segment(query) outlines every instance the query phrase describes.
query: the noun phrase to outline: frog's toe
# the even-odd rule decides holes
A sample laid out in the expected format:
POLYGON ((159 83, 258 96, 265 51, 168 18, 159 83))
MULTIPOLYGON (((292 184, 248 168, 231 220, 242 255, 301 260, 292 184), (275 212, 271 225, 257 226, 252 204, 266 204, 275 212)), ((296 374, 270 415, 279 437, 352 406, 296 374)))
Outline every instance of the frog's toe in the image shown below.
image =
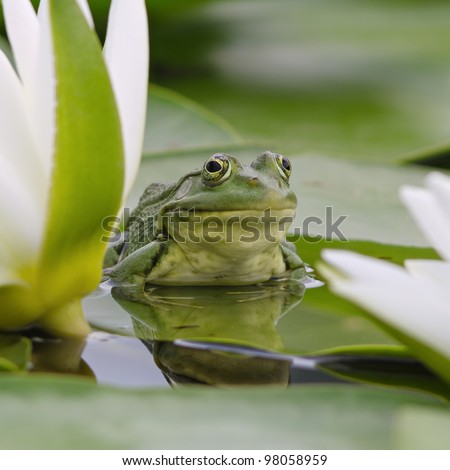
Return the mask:
POLYGON ((110 279, 111 275, 114 270, 113 266, 108 268, 104 268, 102 274, 101 282, 104 282, 110 279))
POLYGON ((145 276, 141 275, 142 274, 130 273, 129 271, 121 269, 112 269, 109 275, 108 280, 111 285, 120 286, 141 286, 145 285, 145 276))

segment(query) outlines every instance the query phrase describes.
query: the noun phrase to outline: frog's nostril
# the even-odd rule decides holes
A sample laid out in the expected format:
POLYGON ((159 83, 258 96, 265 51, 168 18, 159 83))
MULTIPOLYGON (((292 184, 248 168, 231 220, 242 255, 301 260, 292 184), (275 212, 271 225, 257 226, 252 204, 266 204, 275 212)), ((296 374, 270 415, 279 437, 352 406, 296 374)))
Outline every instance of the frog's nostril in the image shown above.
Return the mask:
POLYGON ((255 177, 251 177, 253 178, 249 178, 248 183, 251 186, 255 186, 259 184, 260 182, 259 178, 255 177))

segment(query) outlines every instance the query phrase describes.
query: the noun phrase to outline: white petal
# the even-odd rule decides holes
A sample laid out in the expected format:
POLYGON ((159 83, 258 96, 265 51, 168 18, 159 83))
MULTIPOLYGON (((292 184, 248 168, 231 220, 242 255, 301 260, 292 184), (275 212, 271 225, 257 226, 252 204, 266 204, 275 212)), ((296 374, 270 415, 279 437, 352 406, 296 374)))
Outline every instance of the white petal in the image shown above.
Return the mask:
POLYGON ((108 28, 104 52, 118 106, 122 127, 126 163, 124 198, 131 188, 138 171, 141 155, 144 135, 148 86, 148 34, 147 17, 144 0, 113 0, 109 15, 108 28))
POLYGON ((441 288, 450 293, 450 263, 448 262, 436 260, 405 260, 405 266, 408 272, 415 278, 420 281, 425 285, 433 285, 434 288, 441 288))
POLYGON ((425 292, 419 282, 415 283, 411 282, 402 286, 394 285, 386 287, 384 283, 370 283, 363 281, 338 281, 331 286, 334 292, 353 301, 374 314, 383 321, 415 339, 427 345, 431 348, 450 358, 450 343, 449 339, 450 323, 450 316, 448 310, 449 297, 439 299, 425 292))
POLYGON ((34 87, 38 43, 39 37, 39 24, 34 10, 29 0, 2 0, 3 8, 5 19, 5 23, 9 39, 12 47, 17 68, 20 76, 28 95, 30 90, 34 87))
POLYGON ((41 159, 47 181, 50 181, 53 164, 54 145, 56 130, 56 83, 54 65, 54 58, 51 33, 48 0, 41 0, 38 12, 38 17, 40 25, 40 34, 37 57, 37 63, 35 87, 33 91, 32 102, 32 115, 39 155, 41 159))
POLYGON ((364 308, 372 312, 383 321, 447 356, 450 357, 450 342, 448 338, 450 327, 450 315, 448 309, 450 302, 450 292, 437 288, 428 289, 421 281, 411 276, 404 270, 389 263, 348 252, 342 252, 337 256, 330 250, 326 250, 326 261, 349 276, 348 280, 337 275, 331 275, 331 289, 338 294, 350 299, 364 308))
POLYGON ((405 274, 404 269, 396 265, 380 260, 345 250, 323 250, 321 254, 324 260, 331 265, 336 267, 346 276, 350 278, 357 278, 361 280, 371 281, 372 280, 377 282, 385 276, 387 267, 389 267, 389 276, 384 280, 388 283, 402 282, 405 274))
POLYGON ((94 23, 88 2, 87 0, 76 0, 80 8, 88 23, 91 28, 94 28, 94 23))
POLYGON ((23 179, 2 155, 0 157, 0 243, 10 256, 5 261, 3 253, 3 267, 8 266, 13 269, 21 265, 33 262, 38 250, 42 234, 42 220, 38 215, 35 209, 35 202, 27 187, 23 183, 23 179))
MULTIPOLYGON (((4 54, 0 50, 0 159, 7 160, 7 164, 21 177, 18 181, 26 192, 28 192, 33 203, 34 211, 38 217, 43 217, 45 210, 45 200, 46 182, 37 155, 37 151, 35 146, 23 89, 18 78, 4 54)), ((14 201, 10 198, 6 199, 10 205, 14 201)))
POLYGON ((431 191, 426 189, 405 186, 400 189, 400 196, 403 202, 407 207, 416 223, 439 254, 445 259, 450 261, 450 220, 449 213, 443 208, 443 204, 438 199, 439 197, 431 191))
POLYGON ((427 176, 426 180, 427 186, 431 189, 437 200, 440 205, 447 215, 447 220, 450 220, 450 177, 440 173, 436 172, 432 172, 427 176))

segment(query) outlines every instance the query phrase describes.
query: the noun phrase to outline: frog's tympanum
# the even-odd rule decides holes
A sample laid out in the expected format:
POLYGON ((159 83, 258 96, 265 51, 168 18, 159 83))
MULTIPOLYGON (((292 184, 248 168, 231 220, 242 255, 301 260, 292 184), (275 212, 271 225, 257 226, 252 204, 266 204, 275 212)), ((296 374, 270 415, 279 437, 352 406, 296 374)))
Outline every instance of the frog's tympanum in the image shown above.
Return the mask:
POLYGON ((286 157, 266 151, 248 166, 242 165, 233 157, 225 154, 217 154, 208 159, 201 169, 189 173, 174 184, 152 183, 144 192, 137 207, 125 224, 125 240, 110 246, 105 259, 105 272, 115 284, 141 285, 147 283, 162 285, 249 285, 274 279, 304 276, 304 266, 293 245, 285 240, 286 232, 293 220, 297 204, 296 196, 289 187, 291 164, 286 157))

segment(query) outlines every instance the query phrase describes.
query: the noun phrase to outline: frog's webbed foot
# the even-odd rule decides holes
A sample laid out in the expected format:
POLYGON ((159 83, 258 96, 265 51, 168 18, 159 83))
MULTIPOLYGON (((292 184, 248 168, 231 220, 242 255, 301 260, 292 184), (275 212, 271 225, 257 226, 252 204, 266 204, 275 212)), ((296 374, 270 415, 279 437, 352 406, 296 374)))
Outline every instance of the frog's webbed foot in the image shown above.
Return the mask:
POLYGON ((297 253, 295 245, 291 242, 283 241, 280 246, 287 269, 292 271, 301 268, 305 268, 305 264, 297 253))
POLYGON ((144 286, 149 273, 151 272, 161 254, 161 250, 163 250, 163 245, 159 242, 152 242, 137 250, 120 260, 116 266, 104 269, 103 274, 108 277, 110 284, 123 286, 125 285, 144 286))
POLYGON ((128 241, 128 231, 125 231, 122 235, 120 239, 114 242, 109 243, 103 260, 103 268, 110 268, 114 266, 122 259, 126 252, 128 244, 127 239, 128 241))
POLYGON ((110 267, 108 268, 104 268, 102 274, 101 282, 103 282, 107 281, 111 276, 112 271, 113 273, 114 267, 110 267))

